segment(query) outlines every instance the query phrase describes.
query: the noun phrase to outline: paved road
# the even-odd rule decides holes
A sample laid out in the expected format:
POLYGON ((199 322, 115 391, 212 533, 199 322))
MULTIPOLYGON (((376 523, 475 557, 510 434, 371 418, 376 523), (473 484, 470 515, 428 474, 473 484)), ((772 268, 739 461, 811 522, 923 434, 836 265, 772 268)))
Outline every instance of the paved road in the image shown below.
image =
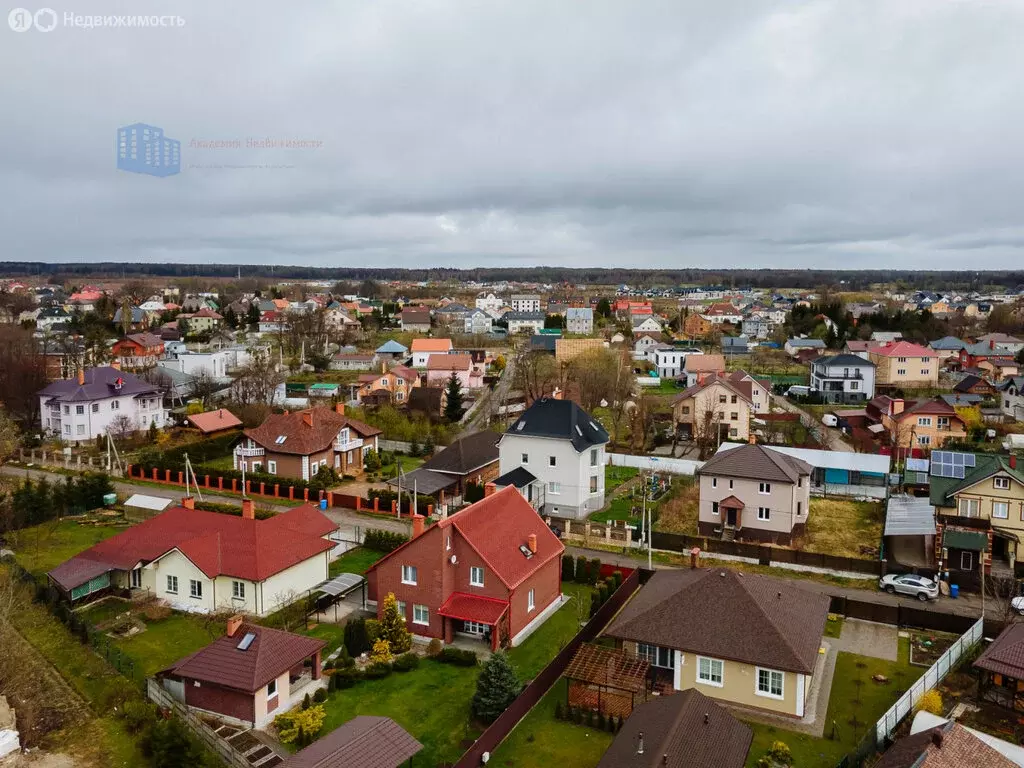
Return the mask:
POLYGON ((487 428, 492 420, 497 418, 499 406, 503 403, 512 385, 515 369, 515 350, 506 355, 506 366, 500 378, 492 391, 487 395, 488 402, 474 411, 459 433, 460 438, 487 428))
MULTIPOLYGON (((830 596, 842 596, 861 601, 884 605, 902 605, 915 608, 924 608, 922 604, 914 598, 895 596, 873 589, 866 589, 847 587, 823 583, 812 579, 790 579, 786 577, 784 569, 776 569, 777 575, 773 572, 773 577, 797 582, 799 586, 821 592, 830 596)), ((955 600, 941 597, 927 604, 928 610, 970 617, 981 617, 982 603, 980 596, 965 594, 955 600)), ((611 553, 603 550, 593 550, 567 545, 566 553, 574 556, 599 557, 606 563, 631 567, 641 566, 646 568, 647 556, 641 557, 611 553)), ((708 559, 705 562, 714 567, 730 567, 726 561, 708 559)), ((672 568, 678 567, 654 563, 655 569, 672 568)))
MULTIPOLYGON (((408 522, 384 517, 372 517, 344 508, 334 508, 327 511, 327 516, 342 527, 343 534, 358 528, 362 533, 368 528, 384 529, 405 534, 409 534, 410 526, 408 522)), ((184 494, 183 489, 175 486, 161 487, 114 479, 113 484, 116 491, 126 496, 136 493, 172 500, 178 502, 184 494)), ((45 478, 51 482, 63 481, 65 475, 33 468, 25 468, 5 465, 0 467, 0 474, 21 478, 30 477, 35 480, 45 478)), ((241 506, 240 496, 220 495, 203 492, 203 500, 241 506)), ((293 508, 288 505, 274 504, 260 498, 254 499, 259 506, 278 512, 283 512, 293 508)))
POLYGON ((782 409, 799 415, 801 423, 810 430, 814 439, 830 450, 848 452, 854 452, 854 448, 842 439, 842 434, 838 429, 825 427, 820 421, 811 414, 801 409, 781 396, 774 396, 771 401, 782 409))

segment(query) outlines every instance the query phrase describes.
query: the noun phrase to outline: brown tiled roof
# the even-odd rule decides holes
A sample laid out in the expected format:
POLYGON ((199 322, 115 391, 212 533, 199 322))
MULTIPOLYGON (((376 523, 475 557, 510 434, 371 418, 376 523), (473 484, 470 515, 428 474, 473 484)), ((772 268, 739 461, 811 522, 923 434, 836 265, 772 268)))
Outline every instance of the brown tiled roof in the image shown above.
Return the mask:
POLYGON ((671 695, 656 697, 636 707, 598 764, 599 768, 742 768, 745 764, 753 737, 752 729, 737 720, 722 706, 696 689, 691 688, 671 695), (644 739, 644 754, 638 754, 640 732, 644 739))
POLYGON ((1003 630, 1000 634, 985 650, 974 663, 976 667, 996 673, 1007 675, 1016 679, 1024 679, 1024 623, 1014 623, 1003 630))
POLYGON ((226 635, 179 661, 163 672, 249 693, 254 693, 272 680, 299 664, 326 646, 324 641, 292 633, 251 624, 243 624, 232 637, 226 635), (256 636, 247 650, 240 650, 238 646, 242 639, 250 633, 256 636))
POLYGON ((433 354, 428 358, 427 365, 427 370, 456 371, 464 371, 469 370, 472 366, 472 360, 470 355, 466 354, 433 354))
POLYGON ((898 740, 882 757, 874 768, 968 768, 1014 768, 1017 764, 1001 754, 958 723, 950 722, 898 740))
POLYGON ((366 437, 381 434, 381 430, 356 420, 347 417, 327 408, 311 408, 303 411, 271 415, 258 427, 244 430, 244 434, 262 446, 278 453, 305 455, 325 450, 333 443, 340 429, 347 426, 362 437, 366 437), (278 437, 283 435, 288 437, 281 445, 276 442, 278 437), (305 420, 308 415, 312 424, 307 424, 305 420))
POLYGON ((393 720, 387 717, 360 715, 345 723, 307 747, 286 759, 280 768, 397 768, 407 762, 422 749, 422 745, 393 720))
POLYGON ((223 408, 203 413, 190 415, 186 418, 195 428, 204 433, 209 433, 233 428, 241 426, 242 422, 232 413, 226 409, 223 408))
POLYGON ((697 471, 700 475, 722 475, 744 479, 796 483, 800 476, 811 475, 812 467, 805 462, 765 446, 749 444, 736 449, 718 452, 701 467, 697 471))
POLYGON ((715 384, 719 384, 750 402, 752 398, 752 389, 748 382, 735 382, 713 375, 702 383, 698 383, 686 389, 674 398, 673 402, 677 402, 689 399, 705 389, 710 387, 715 384))
POLYGON ((702 355, 687 355, 684 365, 684 369, 688 372, 706 372, 725 371, 726 367, 724 357, 719 354, 706 354, 702 355))
POLYGON ((814 669, 830 603, 829 596, 802 588, 784 580, 721 569, 689 569, 657 572, 625 607, 606 631, 606 635, 781 670, 811 674, 814 669))

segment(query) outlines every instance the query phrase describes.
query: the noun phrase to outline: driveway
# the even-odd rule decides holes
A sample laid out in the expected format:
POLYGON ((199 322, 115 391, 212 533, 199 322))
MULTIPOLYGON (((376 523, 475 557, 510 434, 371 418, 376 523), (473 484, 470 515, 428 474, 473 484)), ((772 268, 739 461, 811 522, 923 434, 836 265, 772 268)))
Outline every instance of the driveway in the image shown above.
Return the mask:
POLYGON ((842 433, 837 429, 825 427, 818 419, 811 414, 801 409, 781 396, 775 396, 771 399, 773 404, 788 412, 798 414, 801 422, 809 431, 813 438, 829 450, 847 452, 854 452, 854 448, 842 439, 842 433))
POLYGON ((832 646, 838 651, 844 651, 858 655, 873 657, 889 661, 896 661, 898 649, 898 630, 894 626, 854 619, 845 619, 840 637, 831 639, 832 646))

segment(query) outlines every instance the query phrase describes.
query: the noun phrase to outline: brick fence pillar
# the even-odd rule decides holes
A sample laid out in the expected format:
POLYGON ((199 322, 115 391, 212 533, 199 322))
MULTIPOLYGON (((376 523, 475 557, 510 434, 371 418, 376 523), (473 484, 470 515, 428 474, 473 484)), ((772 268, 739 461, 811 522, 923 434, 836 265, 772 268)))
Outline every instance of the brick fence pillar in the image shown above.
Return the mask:
POLYGON ((218 476, 218 488, 219 490, 223 490, 223 482, 224 480, 223 476, 218 476))
POLYGON ((373 508, 374 512, 379 512, 379 497, 375 497, 373 500, 373 508))
POLYGON ((289 500, 294 500, 294 486, 289 486, 289 500))
POLYGON ((327 499, 327 503, 329 508, 333 508, 334 504, 334 495, 332 491, 327 491, 326 495, 327 499))
POLYGON ((178 471, 178 478, 177 482, 180 486, 184 484, 184 472, 182 471, 178 471))
POLYGON ((251 485, 252 481, 250 480, 246 480, 245 483, 244 491, 243 492, 248 496, 251 492, 251 485))
POLYGON ((396 514, 397 510, 397 500, 392 500, 391 505, 391 512, 396 514))
POLYGON ((259 487, 259 491, 260 495, 264 495, 265 493, 265 482, 261 481, 259 487))
POLYGON ((152 468, 151 476, 153 481, 157 481, 158 477, 158 470, 155 466, 154 468, 152 468))
POLYGON ((274 494, 275 498, 279 496, 279 484, 275 483, 274 486, 274 494))
POLYGON ((205 476, 204 474, 204 480, 205 486, 206 488, 210 488, 210 477, 207 473, 205 476))
POLYGON ((362 498, 357 496, 355 499, 355 507, 357 511, 361 511, 362 507, 362 498))
POLYGON ((231 485, 231 491, 233 492, 237 492, 237 482, 238 482, 237 478, 232 478, 231 485))
POLYGON ((309 501, 309 488, 307 487, 303 489, 303 500, 307 502, 309 501))
POLYGON ((165 470, 165 482, 170 483, 171 481, 171 471, 172 470, 169 469, 165 470))

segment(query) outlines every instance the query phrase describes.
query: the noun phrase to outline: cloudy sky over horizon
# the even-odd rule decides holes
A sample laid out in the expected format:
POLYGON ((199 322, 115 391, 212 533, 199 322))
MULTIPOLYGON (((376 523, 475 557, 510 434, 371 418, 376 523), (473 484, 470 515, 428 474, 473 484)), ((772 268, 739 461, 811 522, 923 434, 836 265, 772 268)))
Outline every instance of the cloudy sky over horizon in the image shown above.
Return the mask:
POLYGON ((1024 0, 765 0, 634 0, 567 2, 544 0, 308 0, 287 6, 266 0, 82 0, 70 7, 49 0, 58 22, 53 31, 0 29, 0 231, 0 260, 303 264, 317 266, 607 266, 662 267, 1010 268, 1024 265, 1024 148, 1024 0), (116 170, 116 128, 141 121, 182 142, 181 173, 162 178, 116 170), (181 16, 184 26, 140 28, 73 28, 63 16, 140 14, 181 16), (247 147, 249 139, 309 142, 307 147, 247 147))

